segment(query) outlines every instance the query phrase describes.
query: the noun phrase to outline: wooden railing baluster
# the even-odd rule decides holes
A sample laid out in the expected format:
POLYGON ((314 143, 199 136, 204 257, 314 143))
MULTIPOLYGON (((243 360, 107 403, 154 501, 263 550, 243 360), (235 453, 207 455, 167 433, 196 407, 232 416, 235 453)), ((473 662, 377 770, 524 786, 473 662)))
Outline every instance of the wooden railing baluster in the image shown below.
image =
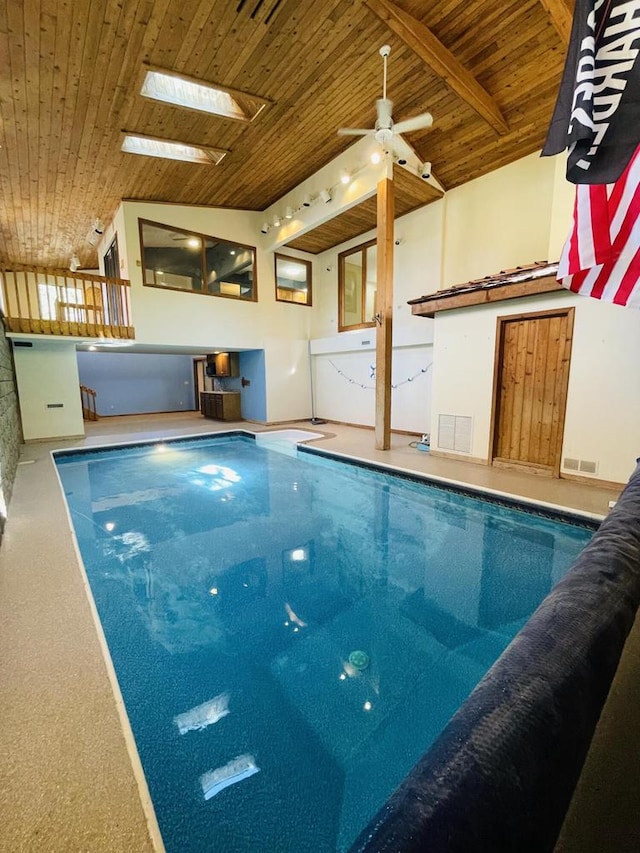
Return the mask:
POLYGON ((83 273, 71 273, 67 271, 8 264, 0 268, 0 276, 7 331, 37 334, 48 334, 77 337, 135 338, 135 331, 131 323, 129 302, 130 282, 124 279, 116 279, 83 273))

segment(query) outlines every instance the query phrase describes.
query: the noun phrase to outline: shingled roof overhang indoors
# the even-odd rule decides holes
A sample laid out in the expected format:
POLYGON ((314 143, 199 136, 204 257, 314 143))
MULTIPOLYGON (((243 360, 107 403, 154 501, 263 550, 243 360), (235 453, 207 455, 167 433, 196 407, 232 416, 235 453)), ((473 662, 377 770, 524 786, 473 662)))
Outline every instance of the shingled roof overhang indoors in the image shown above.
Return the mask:
POLYGON ((411 306, 413 315, 433 318, 439 312, 462 308, 551 292, 563 289, 556 279, 557 264, 550 264, 546 261, 536 263, 529 266, 503 271, 495 275, 472 281, 417 298, 408 302, 411 306))

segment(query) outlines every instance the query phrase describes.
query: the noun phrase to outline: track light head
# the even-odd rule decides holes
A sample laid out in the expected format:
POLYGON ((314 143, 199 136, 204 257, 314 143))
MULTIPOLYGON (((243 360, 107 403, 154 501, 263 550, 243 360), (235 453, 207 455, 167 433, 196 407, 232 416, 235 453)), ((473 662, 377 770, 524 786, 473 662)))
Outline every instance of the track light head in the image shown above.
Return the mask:
POLYGON ((266 234, 270 231, 270 227, 269 223, 265 222, 262 226, 261 229, 261 233, 266 234))
POLYGON ((87 243, 93 247, 97 246, 104 232, 104 225, 100 219, 97 218, 93 220, 91 228, 90 228, 86 238, 87 243))
POLYGON ((293 218, 294 212, 292 207, 291 206, 287 206, 285 213, 285 218, 289 220, 293 218))
POLYGON ((304 197, 303 200, 303 206, 306 207, 310 207, 312 204, 312 200, 313 202, 311 195, 307 193, 304 197))
POLYGON ((321 190, 319 196, 323 203, 325 203, 325 204, 330 202, 332 198, 330 191, 326 189, 322 189, 324 190, 321 190))
POLYGON ((278 227, 280 227, 281 223, 280 215, 276 214, 273 219, 273 226, 277 228, 278 227))
POLYGON ((432 166, 431 162, 426 162, 421 165, 420 177, 424 180, 428 180, 431 176, 431 172, 432 166))

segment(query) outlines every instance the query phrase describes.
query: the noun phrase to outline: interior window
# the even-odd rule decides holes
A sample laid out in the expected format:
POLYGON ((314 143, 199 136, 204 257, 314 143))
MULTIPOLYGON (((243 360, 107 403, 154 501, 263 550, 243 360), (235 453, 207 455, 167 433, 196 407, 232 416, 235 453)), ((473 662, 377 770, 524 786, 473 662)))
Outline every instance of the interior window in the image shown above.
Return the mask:
POLYGON ((358 328, 371 327, 375 325, 374 321, 376 292, 376 241, 374 240, 339 254, 339 331, 358 328))
POLYGON ((144 285, 252 301, 257 301, 255 248, 145 220, 139 220, 144 285))
POLYGON ((311 306, 312 302, 312 265, 310 261, 283 255, 275 253, 276 300, 311 306))

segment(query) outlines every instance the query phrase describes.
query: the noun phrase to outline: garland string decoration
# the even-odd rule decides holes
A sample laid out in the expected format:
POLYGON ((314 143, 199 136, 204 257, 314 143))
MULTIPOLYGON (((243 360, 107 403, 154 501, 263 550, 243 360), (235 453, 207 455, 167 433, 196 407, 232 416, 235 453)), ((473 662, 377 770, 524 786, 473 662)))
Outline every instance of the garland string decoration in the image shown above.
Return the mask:
MULTIPOLYGON (((375 390, 375 386, 363 384, 349 376, 329 358, 329 364, 335 369, 337 373, 352 385, 357 385, 363 389, 368 390, 375 390)), ((429 371, 432 366, 432 362, 413 375, 403 380, 396 383, 392 383, 391 388, 395 389, 404 385, 412 382, 429 371)), ((369 378, 373 380, 376 375, 376 365, 369 365, 369 378)))

